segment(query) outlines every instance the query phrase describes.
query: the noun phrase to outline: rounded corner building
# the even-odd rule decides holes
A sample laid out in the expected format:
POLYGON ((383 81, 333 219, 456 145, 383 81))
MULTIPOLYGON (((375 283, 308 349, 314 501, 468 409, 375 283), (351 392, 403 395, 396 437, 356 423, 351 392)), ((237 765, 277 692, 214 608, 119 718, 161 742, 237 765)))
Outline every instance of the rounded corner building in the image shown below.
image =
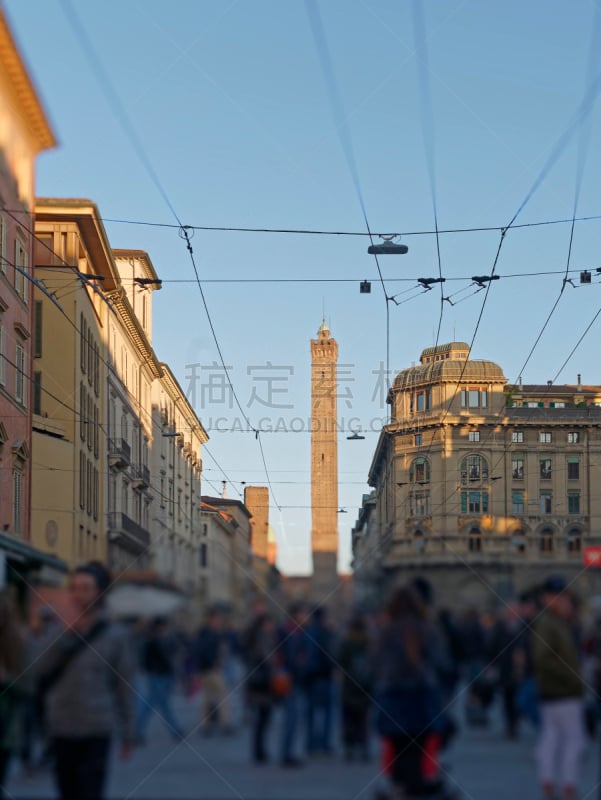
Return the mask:
POLYGON ((591 547, 601 544, 601 386, 571 385, 510 385, 500 366, 489 360, 472 360, 468 343, 454 342, 424 349, 419 364, 398 372, 389 391, 390 421, 381 432, 368 476, 373 492, 365 496, 353 534, 355 581, 361 601, 375 600, 394 579, 426 573, 434 583, 440 601, 475 603, 505 600, 537 583, 552 571, 576 579, 581 591, 590 594, 601 571, 583 568, 591 547))

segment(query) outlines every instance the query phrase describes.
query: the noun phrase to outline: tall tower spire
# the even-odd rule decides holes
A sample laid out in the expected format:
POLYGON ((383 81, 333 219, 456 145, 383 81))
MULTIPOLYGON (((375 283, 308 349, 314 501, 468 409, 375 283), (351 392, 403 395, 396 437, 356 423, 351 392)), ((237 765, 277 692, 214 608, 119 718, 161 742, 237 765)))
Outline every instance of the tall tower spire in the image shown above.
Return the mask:
POLYGON ((337 370, 338 346, 324 317, 316 338, 311 340, 312 371, 311 380, 311 446, 312 480, 311 492, 312 506, 312 527, 311 538, 313 558, 313 600, 320 603, 335 586, 337 571, 338 537, 338 473, 337 450, 337 370))

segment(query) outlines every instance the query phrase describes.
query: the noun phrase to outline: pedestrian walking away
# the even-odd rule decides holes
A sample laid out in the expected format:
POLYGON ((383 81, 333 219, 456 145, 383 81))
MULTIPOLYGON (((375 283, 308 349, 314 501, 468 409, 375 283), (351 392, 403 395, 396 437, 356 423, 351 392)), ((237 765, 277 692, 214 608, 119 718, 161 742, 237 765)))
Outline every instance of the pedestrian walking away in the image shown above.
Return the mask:
POLYGON ((105 614, 103 601, 111 582, 110 574, 100 563, 92 562, 76 569, 70 577, 69 593, 72 615, 64 632, 39 660, 37 673, 44 700, 47 731, 52 738, 55 763, 55 776, 61 800, 103 800, 111 742, 118 732, 121 738, 121 757, 126 758, 130 755, 134 740, 134 698, 132 684, 134 677, 134 663, 126 628, 110 621, 105 614))

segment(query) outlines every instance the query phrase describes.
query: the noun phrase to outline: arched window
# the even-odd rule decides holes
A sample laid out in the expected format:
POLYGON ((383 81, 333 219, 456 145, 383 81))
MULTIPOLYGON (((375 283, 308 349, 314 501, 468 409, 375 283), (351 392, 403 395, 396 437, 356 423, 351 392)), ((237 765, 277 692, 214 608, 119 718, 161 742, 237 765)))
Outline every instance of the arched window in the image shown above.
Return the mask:
POLYGON ((479 528, 474 526, 470 529, 469 533, 468 544, 468 548, 470 552, 480 552, 482 548, 482 539, 481 532, 479 528))
POLYGON ((473 454, 465 458, 461 463, 461 483, 465 484, 486 481, 488 478, 488 465, 486 459, 479 455, 473 454))
POLYGON ((549 553, 553 552, 554 548, 554 533, 552 528, 546 527, 541 531, 540 546, 540 551, 544 553, 549 553))
POLYGON ((415 459, 412 463, 410 469, 410 481, 415 482, 426 483, 430 482, 430 465, 428 460, 420 457, 415 459))
POLYGON ((579 529, 576 528, 569 530, 568 535, 567 544, 569 553, 580 553, 582 549, 582 533, 579 529))
POLYGON ((126 413, 124 412, 121 417, 121 438, 126 442, 128 442, 128 422, 126 413))
POLYGON ((512 551, 521 554, 526 552, 526 540, 525 531, 519 528, 514 530, 512 536, 511 545, 512 551))

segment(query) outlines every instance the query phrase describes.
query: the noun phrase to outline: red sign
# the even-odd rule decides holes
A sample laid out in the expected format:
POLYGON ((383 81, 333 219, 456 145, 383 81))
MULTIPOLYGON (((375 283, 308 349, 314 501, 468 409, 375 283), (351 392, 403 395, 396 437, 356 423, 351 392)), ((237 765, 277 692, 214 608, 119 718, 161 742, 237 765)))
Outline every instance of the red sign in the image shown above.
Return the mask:
POLYGON ((601 568, 601 546, 589 546, 584 549, 583 556, 584 565, 587 567, 592 567, 601 568))

